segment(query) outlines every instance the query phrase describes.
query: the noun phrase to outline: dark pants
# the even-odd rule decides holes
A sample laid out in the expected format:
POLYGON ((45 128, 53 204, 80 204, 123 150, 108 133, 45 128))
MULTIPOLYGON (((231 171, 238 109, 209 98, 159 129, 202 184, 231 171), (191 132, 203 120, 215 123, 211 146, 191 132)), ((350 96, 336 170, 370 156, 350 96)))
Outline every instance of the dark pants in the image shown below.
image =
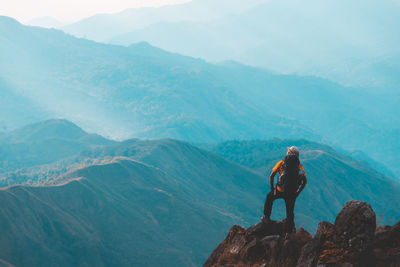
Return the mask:
POLYGON ((275 189, 269 193, 267 195, 264 207, 264 213, 265 217, 270 218, 271 213, 272 209, 273 201, 281 198, 285 200, 286 210, 286 232, 290 233, 291 232, 293 231, 294 227, 294 209, 296 198, 296 197, 295 193, 293 193, 279 192, 279 191, 275 189))

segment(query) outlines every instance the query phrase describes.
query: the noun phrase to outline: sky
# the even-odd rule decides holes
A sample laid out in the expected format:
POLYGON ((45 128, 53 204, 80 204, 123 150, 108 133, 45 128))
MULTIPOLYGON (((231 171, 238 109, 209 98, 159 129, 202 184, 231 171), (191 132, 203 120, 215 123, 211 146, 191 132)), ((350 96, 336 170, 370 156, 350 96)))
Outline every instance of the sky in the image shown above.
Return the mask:
POLYGON ((69 23, 100 13, 115 13, 128 8, 135 8, 147 6, 159 6, 187 2, 190 0, 1 0, 0 9, 0 15, 12 17, 24 23, 29 22, 30 20, 42 17, 52 17, 62 22, 69 23))

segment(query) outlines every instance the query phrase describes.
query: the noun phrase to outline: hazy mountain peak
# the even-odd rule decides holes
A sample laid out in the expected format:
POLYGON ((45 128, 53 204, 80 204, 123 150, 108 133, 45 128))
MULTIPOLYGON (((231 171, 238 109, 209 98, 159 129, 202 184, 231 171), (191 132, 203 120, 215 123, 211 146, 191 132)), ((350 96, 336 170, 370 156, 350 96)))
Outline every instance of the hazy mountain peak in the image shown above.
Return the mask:
POLYGON ((156 54, 159 55, 161 54, 166 55, 171 54, 171 53, 161 49, 152 45, 149 42, 143 41, 135 43, 129 45, 129 48, 135 51, 144 55, 152 55, 156 54))
POLYGON ((19 129, 13 131, 7 134, 7 140, 13 143, 28 142, 32 142, 39 141, 51 138, 70 139, 78 139, 88 134, 75 124, 67 120, 63 119, 50 119, 47 120, 28 125, 19 129))
MULTIPOLYGON (((18 26, 22 26, 22 24, 18 21, 15 19, 11 17, 5 16, 0 16, 0 27, 3 26, 11 26, 15 27, 18 26)), ((1 27, 0 29, 1 31, 1 27)))
POLYGON ((134 43, 129 46, 129 47, 136 48, 156 48, 150 44, 151 43, 145 41, 141 41, 141 42, 134 43))

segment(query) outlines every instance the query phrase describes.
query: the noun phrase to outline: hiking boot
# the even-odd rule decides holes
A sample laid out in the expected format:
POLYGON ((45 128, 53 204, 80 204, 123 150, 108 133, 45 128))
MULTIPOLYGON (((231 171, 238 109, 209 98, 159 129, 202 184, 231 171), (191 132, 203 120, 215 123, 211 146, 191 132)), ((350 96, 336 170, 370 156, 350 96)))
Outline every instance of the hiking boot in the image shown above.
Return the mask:
POLYGON ((264 223, 269 224, 271 221, 272 220, 268 217, 265 216, 261 217, 261 222, 264 223))

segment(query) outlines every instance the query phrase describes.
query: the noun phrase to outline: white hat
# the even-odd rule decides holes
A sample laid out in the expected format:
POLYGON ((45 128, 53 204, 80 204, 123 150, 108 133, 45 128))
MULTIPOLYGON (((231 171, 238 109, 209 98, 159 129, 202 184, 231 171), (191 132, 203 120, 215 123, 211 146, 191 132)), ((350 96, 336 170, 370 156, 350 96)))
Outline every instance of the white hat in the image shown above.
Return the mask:
POLYGON ((296 146, 292 146, 288 148, 287 154, 293 154, 299 156, 299 150, 296 146))

